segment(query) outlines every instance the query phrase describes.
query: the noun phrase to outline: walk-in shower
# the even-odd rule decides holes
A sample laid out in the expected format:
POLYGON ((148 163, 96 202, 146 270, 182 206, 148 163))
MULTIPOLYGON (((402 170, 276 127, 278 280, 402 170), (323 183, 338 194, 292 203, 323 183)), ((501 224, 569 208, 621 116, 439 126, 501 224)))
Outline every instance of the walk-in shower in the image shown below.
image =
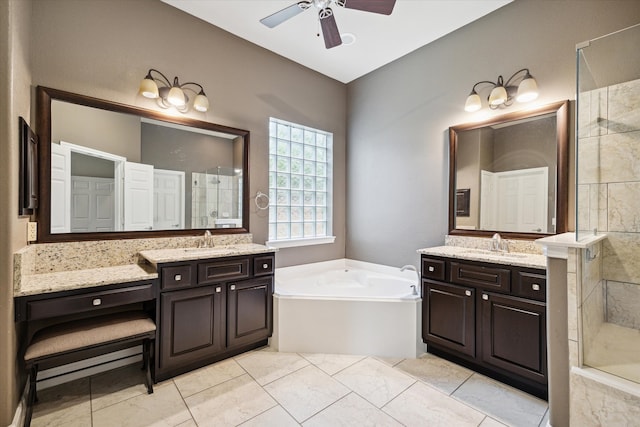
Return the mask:
POLYGON ((637 51, 640 41, 640 24, 626 29, 579 45, 577 51, 577 94, 576 133, 577 137, 576 176, 577 185, 576 232, 577 241, 594 234, 606 234, 607 238, 580 254, 581 276, 577 287, 578 315, 582 318, 577 330, 581 337, 582 366, 594 368, 640 384, 640 56, 637 51))

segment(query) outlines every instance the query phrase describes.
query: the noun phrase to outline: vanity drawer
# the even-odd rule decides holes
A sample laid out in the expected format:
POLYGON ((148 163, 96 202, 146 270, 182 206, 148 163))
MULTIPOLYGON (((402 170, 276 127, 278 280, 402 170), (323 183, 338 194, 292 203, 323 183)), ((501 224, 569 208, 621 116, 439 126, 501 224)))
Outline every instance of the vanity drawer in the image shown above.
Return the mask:
POLYGON ((511 271, 507 269, 451 261, 450 265, 451 267, 451 277, 450 281, 453 283, 484 288, 504 292, 510 292, 511 288, 511 271))
POLYGON ((167 289, 174 288, 183 287, 191 285, 191 265, 181 265, 179 266, 163 267, 162 270, 161 277, 162 289, 167 289))
POLYGON ((546 301, 546 276, 542 274, 531 273, 531 272, 518 271, 514 286, 512 293, 517 296, 533 299, 544 302, 546 301))
POLYGON ((442 281, 445 280, 445 261, 430 258, 422 257, 422 276, 425 278, 442 281))
POLYGON ((257 256, 254 258, 253 265, 254 271, 254 276, 273 274, 274 270, 274 256, 257 256))
POLYGON ((59 316, 124 305, 134 303, 146 301, 154 299, 155 295, 153 283, 138 285, 106 291, 101 291, 77 295, 61 297, 32 301, 27 303, 27 320, 34 320, 59 316))
POLYGON ((241 258, 239 259, 228 259, 219 261, 199 263, 197 267, 197 284, 206 284, 219 282, 228 280, 245 278, 249 277, 249 258, 241 258))

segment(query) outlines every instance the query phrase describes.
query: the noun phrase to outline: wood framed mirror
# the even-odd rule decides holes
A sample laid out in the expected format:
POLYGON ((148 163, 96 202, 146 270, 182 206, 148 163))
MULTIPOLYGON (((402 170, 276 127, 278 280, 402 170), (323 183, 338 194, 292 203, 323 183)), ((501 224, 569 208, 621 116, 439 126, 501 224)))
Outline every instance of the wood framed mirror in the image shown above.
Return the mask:
POLYGON ((483 237, 490 237, 497 232, 507 238, 536 239, 549 235, 567 232, 568 225, 569 119, 568 115, 569 101, 562 101, 526 111, 516 112, 494 117, 486 121, 449 127, 450 157, 449 196, 449 234, 483 237))
POLYGON ((39 178, 40 203, 36 218, 38 222, 38 242, 50 242, 200 235, 206 228, 215 234, 242 233, 249 232, 248 192, 249 188, 249 131, 184 117, 166 115, 159 112, 39 86, 36 90, 37 128, 40 137, 39 178))

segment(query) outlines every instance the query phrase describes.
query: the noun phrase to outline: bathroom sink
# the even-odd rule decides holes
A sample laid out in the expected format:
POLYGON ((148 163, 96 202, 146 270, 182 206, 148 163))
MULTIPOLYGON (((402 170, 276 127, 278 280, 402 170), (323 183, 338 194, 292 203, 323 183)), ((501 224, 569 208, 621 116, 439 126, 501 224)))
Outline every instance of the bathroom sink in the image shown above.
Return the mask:
POLYGON ((527 258, 528 254, 519 253, 503 252, 491 251, 487 250, 470 248, 471 249, 465 249, 460 251, 461 254, 474 254, 493 257, 518 258, 527 258))
POLYGON ((212 254, 217 254, 229 252, 238 250, 238 248, 233 246, 217 246, 219 247, 205 248, 185 248, 182 250, 186 253, 205 254, 211 253, 212 254))

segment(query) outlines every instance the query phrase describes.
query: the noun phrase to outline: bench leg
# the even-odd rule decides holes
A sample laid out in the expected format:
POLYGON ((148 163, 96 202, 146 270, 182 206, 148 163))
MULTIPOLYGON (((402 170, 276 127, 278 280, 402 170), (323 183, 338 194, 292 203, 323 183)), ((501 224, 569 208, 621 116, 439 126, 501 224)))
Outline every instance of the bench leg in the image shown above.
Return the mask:
POLYGON ((37 402, 36 385, 36 381, 38 368, 37 363, 31 366, 30 372, 29 387, 27 398, 27 405, 25 417, 24 427, 29 427, 31 422, 34 404, 37 402))
POLYGON ((150 353, 151 355, 150 349, 152 340, 146 338, 143 342, 143 367, 146 371, 146 383, 148 394, 153 394, 153 385, 151 373, 151 366, 150 353))

